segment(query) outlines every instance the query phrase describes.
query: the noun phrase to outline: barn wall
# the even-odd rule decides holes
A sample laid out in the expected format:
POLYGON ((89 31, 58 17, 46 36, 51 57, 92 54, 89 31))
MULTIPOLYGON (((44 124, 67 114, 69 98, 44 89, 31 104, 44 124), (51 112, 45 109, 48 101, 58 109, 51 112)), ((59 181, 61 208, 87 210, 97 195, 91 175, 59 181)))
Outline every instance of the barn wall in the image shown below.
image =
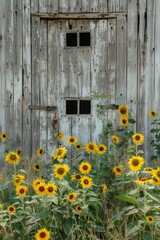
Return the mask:
MULTIPOLYGON (((123 61, 118 66, 110 66, 112 69, 117 68, 116 77, 116 87, 114 90, 111 84, 111 91, 115 94, 117 103, 123 104, 128 104, 134 115, 137 116, 137 130, 145 134, 149 138, 145 146, 147 151, 149 145, 150 137, 148 129, 149 128, 148 109, 155 109, 159 114, 160 110, 159 104, 160 100, 159 90, 160 84, 160 71, 159 67, 160 63, 160 18, 159 14, 160 8, 160 1, 158 0, 99 0, 77 0, 73 1, 69 0, 22 0, 0 0, 0 18, 1 22, 0 27, 0 98, 1 102, 0 107, 0 132, 5 131, 15 142, 17 147, 23 147, 29 156, 32 150, 32 146, 39 144, 40 131, 44 131, 43 126, 40 126, 38 122, 39 117, 46 121, 47 115, 38 113, 34 113, 31 119, 31 111, 27 108, 31 103, 31 79, 34 86, 34 81, 30 76, 39 76, 42 80, 46 77, 43 71, 40 73, 38 67, 45 68, 46 61, 45 47, 41 53, 41 57, 44 53, 44 63, 42 67, 37 64, 38 59, 31 60, 31 37, 33 33, 33 28, 38 27, 38 18, 31 21, 31 13, 56 13, 61 12, 65 13, 72 12, 82 13, 93 12, 127 12, 127 24, 125 27, 125 16, 120 17, 118 22, 117 43, 119 48, 116 58, 123 61), (37 143, 31 140, 33 135, 38 137, 37 143)), ((37 100, 41 99, 45 103, 50 101, 43 97, 46 90, 44 87, 42 92, 38 87, 37 100)), ((41 41, 45 40, 45 36, 46 32, 43 32, 41 41)), ((34 52, 39 47, 35 41, 35 45, 34 52)), ((112 57, 111 48, 108 52, 112 57)), ((112 75, 109 80, 112 85, 112 75)), ((49 69, 49 75, 53 69, 49 69)), ((50 133, 44 132, 46 136, 50 133)), ((45 87, 45 82, 41 82, 45 87)))

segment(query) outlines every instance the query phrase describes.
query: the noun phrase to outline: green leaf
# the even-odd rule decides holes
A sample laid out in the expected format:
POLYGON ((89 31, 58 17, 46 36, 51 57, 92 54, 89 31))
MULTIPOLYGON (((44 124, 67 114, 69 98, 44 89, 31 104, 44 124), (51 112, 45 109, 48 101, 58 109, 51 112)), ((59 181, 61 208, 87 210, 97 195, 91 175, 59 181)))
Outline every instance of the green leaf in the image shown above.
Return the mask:
POLYGON ((126 214, 126 216, 132 215, 138 212, 138 209, 134 209, 136 208, 133 209, 126 214))
POLYGON ((133 204, 138 205, 138 202, 134 197, 125 195, 123 194, 119 195, 116 197, 120 200, 125 201, 123 202, 128 202, 133 204))
POLYGON ((74 224, 74 220, 71 218, 66 219, 63 223, 63 228, 66 235, 70 235, 69 234, 74 224))

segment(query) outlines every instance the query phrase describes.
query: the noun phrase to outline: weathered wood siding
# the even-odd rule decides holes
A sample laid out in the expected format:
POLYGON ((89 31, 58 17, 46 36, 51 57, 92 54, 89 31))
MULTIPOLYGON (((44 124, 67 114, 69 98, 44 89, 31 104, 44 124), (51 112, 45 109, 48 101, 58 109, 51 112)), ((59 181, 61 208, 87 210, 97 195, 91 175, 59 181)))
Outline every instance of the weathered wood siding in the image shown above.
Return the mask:
MULTIPOLYGON (((96 89, 100 92, 109 93, 107 103, 128 104, 130 109, 137 120, 136 130, 144 133, 147 138, 145 146, 146 156, 149 152, 149 144, 150 140, 148 110, 153 109, 160 113, 160 97, 159 93, 160 85, 160 18, 159 14, 160 10, 160 0, 63 0, 0 0, 0 113, 0 132, 5 132, 13 139, 17 147, 22 147, 28 155, 35 152, 37 147, 41 146, 49 150, 50 154, 53 150, 54 141, 51 136, 59 130, 55 124, 58 116, 59 123, 58 127, 71 133, 87 140, 91 139, 98 141, 95 134, 101 132, 101 125, 95 113, 94 115, 95 108, 93 107, 93 116, 88 118, 86 123, 86 118, 82 116, 75 119, 68 116, 64 117, 62 112, 32 111, 28 109, 29 105, 55 105, 62 110, 64 106, 63 101, 63 97, 74 97, 74 94, 79 97, 90 97, 91 92, 96 89), (80 20, 91 32, 94 47, 87 52, 70 50, 66 55, 62 50, 64 42, 64 35, 67 25, 63 24, 61 20, 52 21, 51 19, 41 20, 39 16, 31 15, 35 13, 40 14, 75 13, 118 13, 119 15, 109 17, 104 20, 80 20), (67 82, 69 78, 78 80, 69 83, 69 90, 67 87, 67 82), (85 132, 87 127, 90 132, 85 132), (86 25, 84 21, 90 21, 86 25)), ((116 120, 114 111, 110 110, 107 118, 116 120)), ((76 20, 72 20, 72 25, 76 27, 76 20)), ((93 101, 94 107, 97 101, 93 101)))

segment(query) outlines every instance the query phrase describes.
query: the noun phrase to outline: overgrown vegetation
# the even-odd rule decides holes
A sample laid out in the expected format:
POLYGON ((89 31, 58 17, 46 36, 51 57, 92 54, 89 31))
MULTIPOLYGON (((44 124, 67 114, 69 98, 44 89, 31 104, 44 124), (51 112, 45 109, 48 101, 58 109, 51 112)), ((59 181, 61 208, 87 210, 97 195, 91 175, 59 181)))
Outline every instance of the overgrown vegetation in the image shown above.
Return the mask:
POLYGON ((57 240, 99 240, 136 240, 156 240, 160 239, 160 198, 159 194, 160 178, 160 168, 158 163, 160 154, 159 145, 160 139, 159 120, 156 112, 152 109, 149 113, 151 119, 151 132, 154 138, 151 142, 151 145, 154 149, 155 153, 152 157, 156 164, 148 165, 141 147, 145 142, 145 136, 141 133, 134 133, 133 128, 134 120, 131 115, 127 106, 119 106, 116 112, 119 117, 117 130, 111 121, 104 125, 103 137, 104 141, 100 143, 89 142, 84 145, 80 144, 81 139, 77 139, 76 136, 67 136, 67 133, 60 132, 55 138, 60 142, 66 138, 66 145, 59 147, 48 162, 45 158, 45 151, 41 148, 37 149, 37 154, 28 160, 21 149, 14 149, 12 142, 9 138, 6 133, 1 133, 1 144, 6 145, 4 157, 5 163, 5 168, 1 171, 0 184, 0 238, 5 240, 7 239, 28 240, 32 239, 41 240, 46 240, 50 239, 57 240), (71 147, 75 157, 71 160, 68 154, 71 147))

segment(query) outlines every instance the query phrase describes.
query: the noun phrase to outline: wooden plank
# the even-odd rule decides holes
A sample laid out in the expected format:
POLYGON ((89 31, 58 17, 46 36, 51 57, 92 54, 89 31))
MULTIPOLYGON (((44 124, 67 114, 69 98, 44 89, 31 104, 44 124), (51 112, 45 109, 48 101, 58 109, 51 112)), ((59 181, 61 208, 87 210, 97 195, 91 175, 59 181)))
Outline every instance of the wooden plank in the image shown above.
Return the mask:
POLYGON ((147 116, 145 120, 145 135, 147 139, 145 146, 145 152, 148 161, 150 160, 150 156, 153 154, 153 150, 150 145, 151 137, 151 135, 149 131, 150 127, 150 120, 148 116, 148 110, 153 109, 157 110, 157 106, 155 104, 155 89, 157 92, 157 86, 155 86, 155 31, 155 1, 151 2, 147 0, 147 13, 146 18, 147 16, 146 29, 147 38, 146 43, 146 70, 145 85, 146 97, 145 101, 146 103, 145 108, 146 116, 147 116))
POLYGON ((145 132, 145 127, 144 123, 146 118, 148 118, 148 111, 146 114, 145 109, 146 100, 145 102, 146 96, 145 98, 146 92, 145 86, 146 72, 145 64, 146 56, 146 48, 145 50, 146 44, 146 25, 145 27, 146 21, 145 22, 146 12, 146 0, 141 0, 143 1, 139 1, 138 11, 139 17, 139 23, 138 28, 139 32, 138 37, 138 91, 137 98, 138 96, 137 102, 138 100, 137 119, 138 119, 137 124, 137 130, 143 133, 145 132))
POLYGON ((77 53, 80 50, 74 49, 68 49, 66 53, 68 56, 68 62, 69 60, 68 65, 69 67, 68 72, 69 70, 68 74, 69 82, 68 91, 69 91, 68 95, 70 98, 73 97, 77 98, 78 94, 78 79, 77 74, 78 70, 77 53))
MULTIPOLYGON (((126 17, 120 17, 118 18, 117 19, 117 70, 116 89, 116 103, 121 105, 126 104, 126 90, 127 86, 126 79, 126 17)), ((130 90, 133 91, 130 88, 128 91, 130 90)), ((133 81, 132 84, 134 84, 133 81)))
POLYGON ((13 55, 13 35, 14 37, 13 30, 14 30, 13 25, 13 0, 9 1, 7 1, 6 4, 5 13, 9 13, 10 14, 6 14, 6 25, 4 26, 8 26, 5 29, 5 39, 6 43, 5 48, 5 71, 6 91, 6 99, 5 97, 6 111, 5 122, 8 135, 10 138, 14 138, 14 92, 14 77, 13 79, 14 73, 14 68, 13 64, 14 60, 13 55))
POLYGON ((114 18, 122 16, 126 16, 128 14, 124 12, 119 12, 103 13, 67 13, 63 13, 59 12, 61 13, 32 13, 32 17, 33 16, 39 17, 43 19, 47 19, 52 20, 50 19, 56 20, 60 19, 61 20, 70 19, 68 20, 73 19, 77 20, 80 19, 103 19, 114 18))
POLYGON ((129 109, 134 118, 136 117, 137 109, 137 64, 138 66, 137 59, 137 19, 138 21, 137 14, 137 0, 132 0, 128 2, 128 36, 127 61, 127 103, 129 107, 129 109))
MULTIPOLYGON (((48 30, 48 21, 44 20, 43 19, 40 23, 40 35, 39 39, 40 43, 39 54, 39 89, 40 91, 39 96, 39 100, 40 106, 48 106, 48 61, 48 30)), ((46 111, 40 111, 39 115, 40 119, 40 146, 38 147, 42 147, 45 151, 46 155, 47 153, 48 143, 47 139, 48 141, 48 112, 46 111)))
POLYGON ((49 21, 48 24, 48 104, 51 106, 56 106, 57 110, 53 112, 49 112, 48 115, 48 155, 52 155, 58 145, 56 139, 55 141, 53 137, 54 135, 55 137, 59 130, 62 131, 59 128, 59 118, 60 112, 58 115, 58 111, 60 110, 59 104, 60 100, 59 95, 59 48, 59 23, 55 21, 49 21), (57 114, 58 122, 58 129, 53 128, 53 119, 55 118, 55 114, 57 114))
POLYGON ((22 130, 22 9, 19 9, 23 6, 18 6, 18 1, 15 1, 14 4, 14 16, 13 14, 14 20, 14 34, 13 32, 14 40, 14 76, 13 74, 14 80, 14 138, 16 142, 16 146, 18 147, 22 147, 22 141, 23 143, 22 135, 23 137, 22 130))
MULTIPOLYGON (((40 105, 39 98, 40 98, 39 93, 40 86, 39 85, 39 58, 40 48, 39 44, 40 44, 39 40, 40 36, 40 20, 41 19, 33 17, 35 18, 32 18, 32 101, 32 105, 40 105)), ((31 113, 32 119, 32 153, 35 154, 37 149, 40 145, 40 112, 38 111, 34 111, 34 109, 31 113)))
POLYGON ((90 8, 90 2, 85 0, 81 0, 82 10, 82 12, 89 12, 90 8))
POLYGON ((116 12, 116 4, 117 0, 108 0, 108 12, 116 12))
POLYGON ((72 1, 69 1, 68 5, 69 3, 69 7, 67 8, 69 8, 69 12, 74 12, 72 13, 77 12, 75 13, 81 12, 82 5, 81 4, 81 0, 76 0, 72 1))
POLYGON ((34 13, 39 12, 39 0, 32 0, 31 3, 31 13, 34 13))
POLYGON ((69 0, 59 0, 59 11, 60 13, 64 12, 68 13, 69 11, 69 0))
POLYGON ((159 104, 160 102, 160 98, 159 91, 156 90, 159 89, 160 89, 160 71, 159 67, 160 59, 160 46, 159 42, 160 36, 160 17, 159 13, 160 5, 160 1, 156 0, 155 5, 155 104, 158 112, 160 112, 160 108, 159 104))
POLYGON ((104 12, 107 13, 108 11, 108 2, 105 0, 99 0, 99 10, 100 12, 104 12))
POLYGON ((24 149, 27 156, 31 156, 31 147, 32 143, 31 138, 31 114, 29 109, 28 108, 30 104, 31 106, 31 40, 30 36, 31 32, 30 19, 30 1, 28 0, 24 0, 23 3, 24 3, 23 10, 23 149, 24 149))
POLYGON ((90 0, 90 7, 89 5, 90 10, 88 11, 93 12, 99 12, 99 1, 95 0, 90 0))
MULTIPOLYGON (((108 65, 108 69, 106 79, 107 77, 107 83, 108 89, 107 93, 108 95, 107 100, 107 104, 117 104, 116 99, 116 81, 117 83, 116 75, 117 65, 116 67, 117 51, 117 41, 116 43, 117 30, 116 23, 117 25, 116 19, 109 19, 108 22, 108 27, 107 25, 108 32, 107 36, 108 40, 108 54, 107 52, 108 57, 107 61, 106 61, 108 65)), ((108 121, 112 121, 114 126, 116 127, 116 111, 114 110, 108 110, 108 121)))
POLYGON ((48 0, 48 13, 58 13, 58 0, 48 0))
POLYGON ((47 13, 48 11, 48 1, 46 0, 39 0, 39 12, 42 13, 47 13))
MULTIPOLYGON (((1 35, 0 44, 0 101, 1 99, 0 109, 1 113, 0 118, 0 132, 6 132, 8 135, 7 128, 7 127, 5 123, 5 107, 6 109, 5 102, 6 85, 5 76, 5 43, 6 45, 5 38, 5 21, 6 23, 5 7, 6 1, 1 0, 0 3, 0 22, 1 20, 0 29, 0 37, 1 35)), ((4 166, 4 162, 3 159, 5 152, 5 145, 1 144, 0 147, 0 165, 1 167, 4 166)))
MULTIPOLYGON (((127 12, 127 8, 128 0, 118 0, 120 1, 119 4, 119 11, 122 12, 127 12)), ((139 2, 140 2, 140 1, 139 0, 139 2)))

